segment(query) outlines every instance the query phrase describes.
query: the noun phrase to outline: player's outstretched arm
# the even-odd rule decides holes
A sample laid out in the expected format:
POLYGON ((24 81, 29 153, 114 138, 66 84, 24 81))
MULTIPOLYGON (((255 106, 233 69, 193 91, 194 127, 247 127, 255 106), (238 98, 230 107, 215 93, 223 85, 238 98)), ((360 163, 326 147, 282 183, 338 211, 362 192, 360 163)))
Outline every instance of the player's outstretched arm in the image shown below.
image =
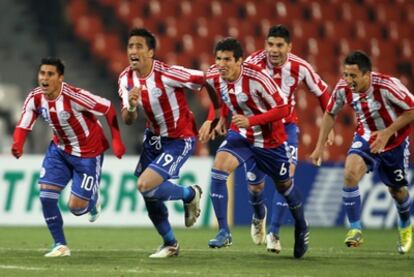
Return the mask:
MULTIPOLYGON (((248 117, 248 126, 245 121, 246 120, 241 120, 242 124, 238 126, 238 123, 236 123, 233 116, 233 123, 235 123, 237 127, 248 128, 246 127, 257 125, 263 125, 272 122, 276 121, 281 120, 290 114, 290 106, 286 104, 275 107, 264 113, 248 117)), ((242 119, 240 118, 242 117, 238 116, 235 118, 242 119)))
POLYGON ((28 130, 17 127, 16 127, 14 131, 13 138, 13 143, 11 148, 11 152, 14 157, 18 159, 23 155, 23 150, 25 141, 27 136, 30 131, 28 130))
POLYGON ((106 119, 109 127, 110 127, 112 138, 112 145, 113 151, 116 157, 120 159, 122 158, 126 151, 120 132, 115 109, 111 103, 111 105, 105 115, 106 119))
POLYGON ((335 121, 335 116, 327 112, 325 112, 323 117, 321 126, 316 146, 313 152, 311 153, 310 158, 313 164, 320 167, 322 160, 324 147, 328 139, 328 135, 331 131, 333 128, 335 121))

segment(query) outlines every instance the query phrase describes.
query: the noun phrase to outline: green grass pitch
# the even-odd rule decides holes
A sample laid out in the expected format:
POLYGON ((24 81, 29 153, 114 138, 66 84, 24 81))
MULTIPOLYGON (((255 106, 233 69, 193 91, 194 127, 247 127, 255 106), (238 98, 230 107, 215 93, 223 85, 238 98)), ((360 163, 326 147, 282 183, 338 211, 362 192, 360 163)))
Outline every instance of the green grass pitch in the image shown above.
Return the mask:
POLYGON ((396 250, 397 230, 364 230, 365 243, 361 247, 352 249, 346 248, 343 243, 346 230, 342 228, 311 228, 310 249, 302 260, 293 259, 293 229, 289 227, 282 228, 282 252, 278 254, 268 253, 264 246, 256 246, 251 241, 248 228, 232 228, 233 246, 223 249, 209 249, 206 242, 215 235, 216 229, 174 229, 181 246, 181 251, 178 257, 154 260, 147 257, 162 243, 155 230, 148 228, 66 228, 66 236, 72 252, 72 257, 56 258, 44 258, 43 255, 50 246, 51 240, 46 227, 0 227, 0 276, 112 276, 281 276, 414 276, 414 251, 406 255, 399 255, 396 250))

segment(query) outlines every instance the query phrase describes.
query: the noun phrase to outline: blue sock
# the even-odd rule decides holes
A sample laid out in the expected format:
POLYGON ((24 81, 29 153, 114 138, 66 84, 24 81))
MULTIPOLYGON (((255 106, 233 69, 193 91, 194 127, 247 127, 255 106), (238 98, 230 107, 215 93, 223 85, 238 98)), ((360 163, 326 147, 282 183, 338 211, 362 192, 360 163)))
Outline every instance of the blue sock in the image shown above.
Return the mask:
POLYGON ((265 199, 263 191, 258 192, 254 192, 249 190, 249 201, 251 205, 252 205, 254 218, 259 219, 263 219, 265 216, 265 206, 264 201, 265 199))
POLYGON ((193 188, 189 187, 183 187, 184 189, 183 201, 186 203, 190 202, 191 201, 192 201, 195 196, 195 192, 193 188))
POLYGON ((354 187, 350 187, 352 188, 344 187, 343 188, 343 203, 345 207, 345 210, 349 220, 351 229, 362 229, 360 218, 361 212, 361 199, 360 195, 359 188, 358 186, 354 187))
POLYGON ((89 201, 88 208, 87 207, 87 212, 88 212, 93 208, 94 208, 96 204, 98 199, 96 197, 92 197, 89 201))
POLYGON ((143 192, 141 192, 144 197, 158 200, 162 201, 175 200, 185 200, 191 197, 194 197, 194 193, 192 196, 193 191, 194 190, 189 187, 185 187, 178 185, 175 184, 170 181, 167 180, 162 183, 158 186, 150 190, 143 192))
POLYGON ((277 235, 279 234, 280 226, 281 226, 284 219, 285 215, 288 210, 288 204, 287 204, 285 199, 281 194, 276 191, 274 192, 272 203, 272 213, 270 225, 268 233, 269 232, 277 235))
POLYGON ((164 245, 173 245, 177 242, 176 240, 170 224, 168 220, 168 212, 167 208, 163 202, 157 200, 144 198, 149 217, 154 225, 159 234, 163 237, 164 245))
POLYGON ((64 235, 63 228, 63 220, 60 211, 58 207, 58 199, 61 193, 55 190, 45 189, 40 189, 40 199, 42 206, 43 215, 46 223, 51 234, 54 240, 55 244, 59 244, 66 245, 67 243, 64 235))
POLYGON ((283 192, 283 195, 288 205, 292 215, 295 220, 295 226, 300 226, 301 228, 305 228, 306 226, 306 221, 304 215, 304 209, 302 200, 302 196, 299 190, 297 189, 292 180, 292 183, 290 188, 283 192))
POLYGON ((215 213, 218 223, 220 230, 223 229, 229 232, 229 228, 227 220, 227 211, 228 197, 227 186, 226 182, 229 174, 223 171, 212 169, 211 172, 211 188, 210 197, 212 201, 215 213))
POLYGON ((399 216, 399 226, 400 228, 404 228, 410 225, 411 223, 410 212, 412 203, 412 199, 410 197, 408 193, 407 196, 401 203, 396 202, 396 205, 399 216))

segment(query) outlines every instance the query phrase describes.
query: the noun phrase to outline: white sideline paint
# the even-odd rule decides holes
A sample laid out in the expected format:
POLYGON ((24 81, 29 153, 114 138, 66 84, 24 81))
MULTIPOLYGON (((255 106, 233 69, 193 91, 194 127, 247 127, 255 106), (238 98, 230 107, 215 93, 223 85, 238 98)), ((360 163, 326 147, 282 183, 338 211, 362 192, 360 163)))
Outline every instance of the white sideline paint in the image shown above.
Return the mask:
MULTIPOLYGON (((47 271, 49 272, 54 271, 58 271, 62 272, 66 271, 75 272, 108 272, 108 269, 90 268, 80 269, 75 267, 71 267, 66 269, 60 268, 53 269, 49 267, 31 267, 12 265, 6 265, 0 264, 0 269, 18 270, 27 271, 47 271)), ((131 273, 147 273, 166 274, 195 275, 200 273, 198 272, 185 271, 173 270, 158 270, 154 271, 153 269, 149 270, 143 270, 138 268, 136 269, 132 269, 124 270, 116 269, 117 274, 122 272, 131 273)))

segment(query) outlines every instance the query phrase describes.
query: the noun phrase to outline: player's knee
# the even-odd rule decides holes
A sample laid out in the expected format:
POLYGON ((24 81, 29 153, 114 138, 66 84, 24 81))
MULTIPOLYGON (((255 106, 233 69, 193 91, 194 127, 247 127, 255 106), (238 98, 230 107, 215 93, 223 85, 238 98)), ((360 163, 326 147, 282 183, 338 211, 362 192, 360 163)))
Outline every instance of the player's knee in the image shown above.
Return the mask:
POLYGON ((68 206, 69 206, 69 209, 73 215, 78 216, 80 216, 88 212, 87 210, 88 208, 88 203, 84 204, 82 204, 70 202, 68 206))
POLYGON ((249 185, 249 189, 251 192, 256 193, 263 191, 264 187, 264 182, 263 182, 259 184, 251 184, 249 185))
POLYGON ((213 165, 213 169, 225 172, 228 174, 232 173, 237 167, 239 164, 238 160, 234 157, 229 154, 225 153, 226 154, 222 154, 222 152, 218 152, 220 153, 220 156, 216 156, 216 158, 213 165))
POLYGON ((146 180, 145 178, 139 178, 137 182, 137 187, 138 191, 142 193, 146 191, 150 190, 149 184, 146 180))
POLYGON ((399 188, 389 187, 388 189, 392 197, 397 200, 403 200, 405 198, 407 193, 408 193, 406 188, 404 187, 399 188))
POLYGON ((292 181, 293 180, 289 179, 285 181, 282 181, 276 182, 276 188, 279 193, 283 193, 289 189, 292 185, 292 181))
POLYGON ((344 174, 344 180, 345 186, 350 187, 354 186, 358 184, 360 178, 358 174, 355 170, 346 170, 344 174))

